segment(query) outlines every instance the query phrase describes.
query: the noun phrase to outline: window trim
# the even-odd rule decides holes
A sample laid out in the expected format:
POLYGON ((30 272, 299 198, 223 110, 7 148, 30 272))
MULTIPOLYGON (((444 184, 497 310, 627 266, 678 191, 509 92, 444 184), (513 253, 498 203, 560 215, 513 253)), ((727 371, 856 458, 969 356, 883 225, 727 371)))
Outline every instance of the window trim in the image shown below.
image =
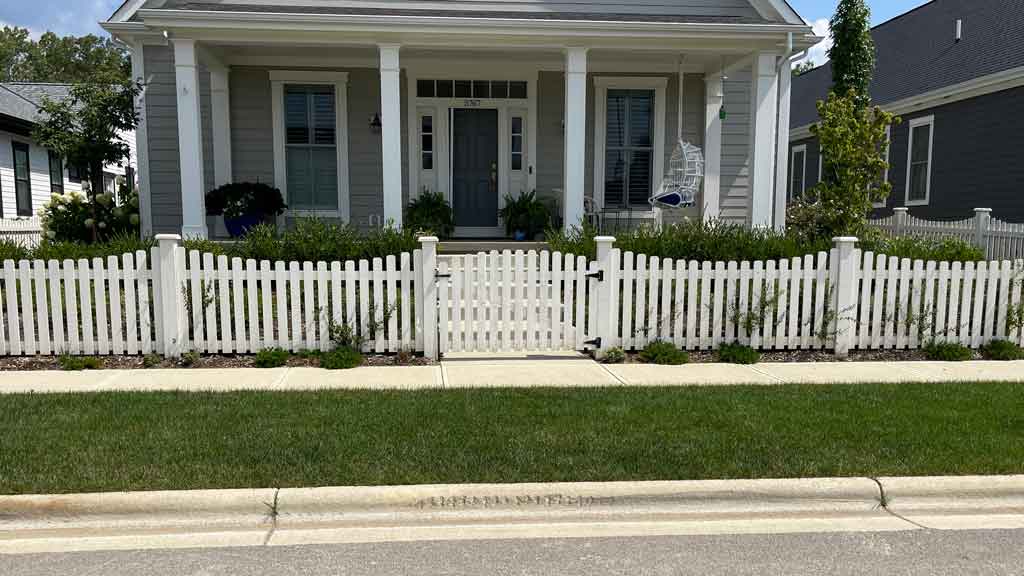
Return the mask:
POLYGON ((797 199, 793 184, 793 177, 795 173, 795 157, 797 153, 803 153, 803 160, 801 168, 802 177, 801 181, 802 185, 800 192, 799 198, 802 198, 807 189, 807 144, 792 147, 790 154, 790 175, 788 188, 789 200, 793 201, 797 199))
MULTIPOLYGON (((653 90, 655 94, 654 111, 654 154, 652 170, 652 192, 658 190, 664 177, 665 149, 666 130, 665 126, 666 112, 666 99, 668 78, 663 76, 646 76, 628 77, 596 76, 594 80, 594 111, 594 185, 593 194, 594 204, 604 211, 605 169, 607 134, 607 101, 608 91, 617 89, 632 90, 653 90)), ((631 210, 622 209, 613 211, 626 212, 631 210)), ((648 210, 653 210, 653 206, 648 205, 648 210)))
POLYGON ((912 119, 909 123, 908 145, 906 171, 906 184, 904 198, 904 206, 927 206, 930 202, 930 192, 933 168, 933 149, 935 128, 934 123, 934 115, 931 115, 912 119), (929 126, 928 165, 926 181, 925 196, 924 200, 910 200, 910 192, 912 173, 912 165, 914 134, 914 129, 925 125, 929 126))
POLYGON ((12 173, 14 185, 14 194, 16 209, 16 215, 19 217, 33 217, 32 194, 31 148, 29 144, 20 141, 12 140, 12 173), (27 179, 23 180, 28 184, 28 203, 27 210, 24 210, 18 194, 17 159, 17 154, 19 150, 25 151, 27 179))
POLYGON ((286 85, 326 85, 335 87, 337 173, 338 179, 338 210, 300 210, 290 209, 286 212, 291 215, 330 218, 339 218, 348 224, 351 218, 348 152, 348 108, 347 103, 348 73, 342 72, 271 70, 270 75, 272 90, 272 115, 273 129, 275 186, 281 191, 286 203, 288 202, 286 162, 286 150, 284 102, 286 85))
POLYGON ((63 158, 55 152, 51 150, 48 150, 48 166, 50 185, 50 190, 51 194, 64 194, 65 190, 64 171, 64 165, 63 158), (59 182, 55 182, 53 166, 54 161, 58 162, 60 178, 59 182), (59 191, 54 189, 59 187, 59 191))

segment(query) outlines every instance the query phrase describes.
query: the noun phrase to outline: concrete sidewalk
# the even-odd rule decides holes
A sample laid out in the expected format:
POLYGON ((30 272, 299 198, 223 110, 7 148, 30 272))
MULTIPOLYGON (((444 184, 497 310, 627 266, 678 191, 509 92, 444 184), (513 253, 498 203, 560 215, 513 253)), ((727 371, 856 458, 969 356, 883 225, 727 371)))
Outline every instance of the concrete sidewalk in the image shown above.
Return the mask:
POLYGON ((657 386, 816 384, 938 382, 1024 382, 1024 362, 967 362, 963 363, 917 362, 786 363, 743 366, 720 364, 694 364, 682 366, 629 365, 602 365, 578 354, 473 354, 450 355, 436 366, 365 367, 344 371, 328 371, 316 368, 123 370, 110 370, 90 372, 0 372, 0 394, 33 392, 46 393, 118 391, 160 391, 175 390, 224 392, 246 390, 318 390, 323 389, 400 390, 455 388, 657 386))

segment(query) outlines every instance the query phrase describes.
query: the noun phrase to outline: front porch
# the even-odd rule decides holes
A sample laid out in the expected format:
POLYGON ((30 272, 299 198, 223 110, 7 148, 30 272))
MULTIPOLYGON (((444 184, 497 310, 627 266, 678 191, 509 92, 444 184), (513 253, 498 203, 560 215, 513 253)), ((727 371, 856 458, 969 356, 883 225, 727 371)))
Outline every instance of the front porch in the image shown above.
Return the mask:
POLYGON ((283 192, 289 210, 280 225, 302 216, 335 219, 366 229, 402 223, 404 206, 423 191, 442 192, 454 210, 457 238, 494 238, 506 235, 499 213, 508 198, 533 190, 549 207, 556 225, 570 227, 587 221, 611 230, 688 218, 720 219, 767 227, 784 222, 784 204, 777 202, 776 186, 785 191, 786 165, 774 161, 789 137, 781 118, 788 107, 788 63, 776 40, 713 42, 679 41, 621 48, 564 46, 493 42, 486 45, 461 38, 442 43, 335 44, 320 36, 282 43, 240 41, 233 33, 173 34, 167 42, 151 38, 142 42, 135 63, 138 75, 151 78, 144 100, 150 159, 160 155, 159 142, 174 141, 178 162, 152 162, 142 179, 150 191, 145 229, 151 232, 182 232, 188 236, 217 237, 225 234, 220 221, 205 216, 204 193, 227 182, 271 182, 283 192), (706 160, 705 186, 694 207, 658 213, 647 201, 660 184, 669 157, 680 138, 703 148, 706 160))

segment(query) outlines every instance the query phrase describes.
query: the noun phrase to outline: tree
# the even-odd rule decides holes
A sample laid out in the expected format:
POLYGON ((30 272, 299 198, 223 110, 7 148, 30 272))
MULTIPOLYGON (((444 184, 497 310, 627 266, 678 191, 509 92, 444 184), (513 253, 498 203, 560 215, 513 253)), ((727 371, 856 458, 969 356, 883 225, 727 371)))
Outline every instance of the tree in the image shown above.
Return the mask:
MULTIPOLYGON (((34 128, 33 137, 38 143, 63 157, 69 165, 74 165, 82 171, 84 180, 89 183, 88 197, 93 207, 93 214, 97 213, 96 203, 109 201, 103 195, 103 166, 122 163, 129 157, 130 147, 122 135, 134 130, 138 123, 138 114, 134 102, 141 90, 141 84, 113 75, 98 78, 95 83, 77 84, 71 88, 69 97, 59 102, 46 98, 40 108, 43 118, 34 128)), ((93 240, 97 239, 101 234, 93 217, 93 240)))
POLYGON ((856 96, 856 104, 865 107, 870 104, 870 86, 875 65, 875 49, 870 28, 870 10, 864 0, 840 0, 837 9, 830 22, 830 29, 834 43, 828 52, 832 70, 833 82, 832 93, 845 95, 852 90, 856 96))
POLYGON ((5 27, 0 32, 0 81, 17 82, 83 83, 95 81, 96 77, 113 77, 124 80, 130 77, 130 62, 125 49, 111 40, 94 35, 60 37, 50 31, 44 34, 36 41, 31 40, 28 29, 5 27))
POLYGON ((864 236, 867 227, 866 222, 874 204, 886 200, 893 186, 883 178, 889 166, 886 160, 888 145, 887 128, 900 120, 878 107, 871 108, 860 105, 857 93, 851 89, 844 97, 832 92, 826 101, 819 101, 817 107, 821 120, 809 130, 819 141, 823 157, 823 171, 821 181, 809 191, 808 200, 799 202, 789 210, 789 229, 810 238, 831 238, 837 236, 864 236))
POLYGON ((806 60, 793 67, 792 72, 793 76, 800 76, 816 68, 814 61, 806 60))

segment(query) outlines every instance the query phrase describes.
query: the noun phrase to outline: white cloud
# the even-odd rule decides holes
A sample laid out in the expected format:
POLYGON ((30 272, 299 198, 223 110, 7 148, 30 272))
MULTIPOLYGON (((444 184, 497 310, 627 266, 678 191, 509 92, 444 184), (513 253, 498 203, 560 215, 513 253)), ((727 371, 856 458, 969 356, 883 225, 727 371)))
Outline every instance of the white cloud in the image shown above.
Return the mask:
POLYGON ((827 53, 833 44, 833 40, 829 28, 829 19, 821 18, 811 22, 813 33, 818 36, 826 38, 808 50, 807 55, 802 59, 794 63, 794 66, 810 60, 816 67, 828 61, 827 53))

